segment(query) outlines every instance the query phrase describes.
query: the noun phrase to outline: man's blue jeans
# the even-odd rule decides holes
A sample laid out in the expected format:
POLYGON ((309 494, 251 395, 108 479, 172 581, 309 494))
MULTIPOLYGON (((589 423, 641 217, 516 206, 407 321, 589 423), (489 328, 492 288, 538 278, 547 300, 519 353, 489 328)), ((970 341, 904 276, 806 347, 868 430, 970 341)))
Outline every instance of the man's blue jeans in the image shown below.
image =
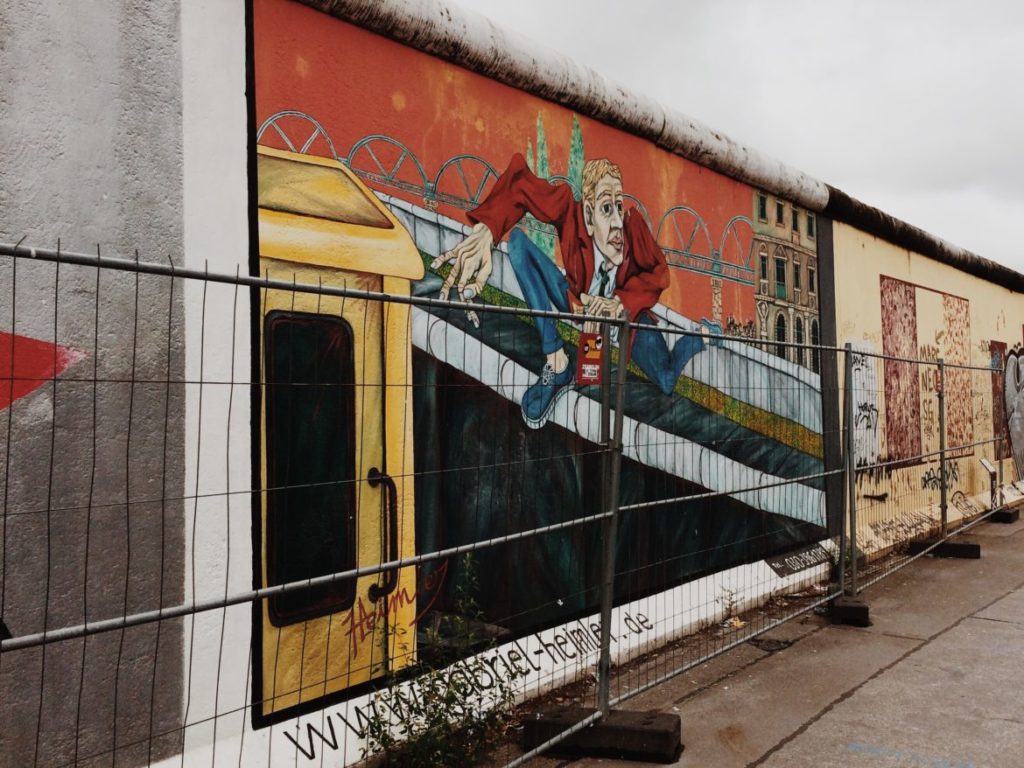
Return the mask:
MULTIPOLYGON (((509 236, 509 260, 528 306, 534 310, 569 312, 567 280, 552 260, 537 247, 521 229, 515 228, 509 236)), ((660 329, 640 329, 633 335, 632 359, 649 378, 666 394, 671 393, 682 369, 690 359, 704 347, 703 339, 698 336, 680 335, 671 352, 660 329)), ((554 353, 564 345, 557 331, 555 319, 546 317, 533 317, 540 334, 542 351, 546 355, 554 353)), ((654 325, 657 319, 648 311, 644 311, 635 320, 640 323, 654 325)))

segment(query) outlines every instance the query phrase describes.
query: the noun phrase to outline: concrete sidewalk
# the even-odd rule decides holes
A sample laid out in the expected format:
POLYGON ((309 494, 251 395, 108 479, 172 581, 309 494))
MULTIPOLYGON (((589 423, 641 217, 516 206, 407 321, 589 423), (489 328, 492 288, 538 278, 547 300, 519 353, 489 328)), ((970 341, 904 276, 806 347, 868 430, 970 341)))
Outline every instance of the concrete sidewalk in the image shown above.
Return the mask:
MULTIPOLYGON (((763 767, 768 768, 821 768, 827 766, 963 768, 1014 768, 1024 765, 1024 521, 1010 525, 981 524, 969 535, 982 546, 982 560, 941 560, 924 557, 863 592, 874 625, 865 629, 831 625, 818 615, 797 619, 760 637, 782 643, 748 643, 624 704, 625 709, 679 712, 685 749, 677 765, 687 768, 763 767)), ((597 759, 561 760, 546 758, 534 762, 540 766, 638 766, 651 764, 597 759)))

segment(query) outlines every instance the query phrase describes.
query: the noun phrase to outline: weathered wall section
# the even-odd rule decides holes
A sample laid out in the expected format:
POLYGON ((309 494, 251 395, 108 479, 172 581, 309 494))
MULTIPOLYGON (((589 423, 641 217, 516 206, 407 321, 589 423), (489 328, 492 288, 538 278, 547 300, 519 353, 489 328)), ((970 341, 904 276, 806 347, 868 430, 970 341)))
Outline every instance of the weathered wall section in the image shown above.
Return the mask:
MULTIPOLYGON (((180 293, 172 296, 167 282, 136 284, 131 275, 98 274, 91 269, 4 260, 0 270, 0 368, 5 378, 39 370, 62 374, 57 382, 35 382, 6 396, 0 414, 3 515, 0 616, 15 637, 177 603, 183 598, 183 543, 182 484, 184 390, 164 382, 182 379, 184 342, 180 293)), ((180 20, 177 3, 119 2, 41 3, 16 0, 0 6, 0 240, 113 254, 182 263, 183 235, 180 20)), ((78 755, 101 754, 121 765, 141 764, 179 750, 182 707, 181 626, 171 622, 91 638, 4 654, 0 666, 0 765, 66 765, 78 755)))
MULTIPOLYGON (((937 361, 940 357, 948 364, 945 377, 948 472, 953 484, 949 494, 955 517, 986 502, 990 478, 979 462, 984 457, 995 464, 1009 457, 1012 445, 989 443, 956 450, 962 446, 1003 437, 1016 392, 1007 400, 1001 368, 1021 345, 1024 295, 841 223, 834 224, 836 286, 835 313, 839 344, 851 343, 854 349, 869 354, 856 360, 854 375, 857 421, 857 462, 862 468, 893 461, 893 467, 860 473, 858 489, 866 546, 884 549, 896 543, 896 538, 926 532, 929 524, 925 515, 918 520, 919 530, 893 530, 887 512, 872 513, 873 502, 888 492, 893 500, 888 509, 898 509, 898 500, 921 511, 938 504, 937 475, 938 426, 937 366, 876 358, 871 355, 937 361), (957 369, 957 365, 976 366, 979 370, 957 369)), ((1013 461, 1002 461, 1006 483, 1018 478, 1013 461)))

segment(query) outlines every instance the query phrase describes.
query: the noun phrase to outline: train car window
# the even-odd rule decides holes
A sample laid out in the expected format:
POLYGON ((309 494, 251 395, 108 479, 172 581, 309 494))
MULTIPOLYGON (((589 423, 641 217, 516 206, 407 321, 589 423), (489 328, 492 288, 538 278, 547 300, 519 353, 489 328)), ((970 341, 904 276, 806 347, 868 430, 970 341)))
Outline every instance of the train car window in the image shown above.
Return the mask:
POLYGON ((258 206, 263 209, 299 215, 310 216, 337 222, 391 230, 394 226, 377 208, 360 187, 340 169, 300 162, 284 158, 258 155, 258 206))
MULTIPOLYGON (((353 334, 350 324, 338 317, 275 311, 266 316, 264 330, 265 360, 267 508, 266 541, 268 585, 274 585, 316 577, 356 567, 355 404, 353 334)), ((354 600, 356 579, 348 580, 271 597, 268 614, 273 625, 282 626, 350 608, 354 600)))

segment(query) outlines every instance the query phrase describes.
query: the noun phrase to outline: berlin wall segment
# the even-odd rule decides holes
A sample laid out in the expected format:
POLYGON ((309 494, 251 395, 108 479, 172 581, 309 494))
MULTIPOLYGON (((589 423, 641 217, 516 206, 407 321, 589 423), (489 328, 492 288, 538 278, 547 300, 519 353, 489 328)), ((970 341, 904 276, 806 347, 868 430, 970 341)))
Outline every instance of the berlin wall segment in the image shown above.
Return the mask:
MULTIPOLYGON (((4 259, 0 267, 0 428, 4 468, 0 620, 13 637, 181 601, 184 591, 184 389, 179 385, 129 384, 134 380, 180 382, 184 373, 183 296, 161 285, 89 269, 4 259), (162 503, 127 503, 166 496, 162 503), (96 378, 123 383, 96 385, 96 378), (138 313, 136 302, 154 311, 138 313)), ((182 100, 179 6, 102 3, 20 12, 16 3, 2 10, 4 34, 0 65, 7 76, 3 96, 0 241, 126 255, 138 249, 153 258, 183 259, 182 100)), ((169 622, 91 640, 4 653, 0 662, 0 765, 56 765, 112 749, 114 732, 122 746, 117 759, 128 766, 180 752, 183 648, 180 622, 169 622)))
MULTIPOLYGON (((566 311, 625 307, 631 318, 746 336, 762 355, 697 343, 689 350, 666 333, 633 342, 632 391, 646 395, 625 405, 636 431, 623 468, 623 504, 719 488, 699 467, 706 462, 742 476, 744 467, 766 470, 749 455, 730 453, 722 437, 735 426, 811 474, 822 471, 839 429, 838 408, 822 406, 822 369, 836 392, 837 370, 815 351, 787 346, 855 341, 868 353, 875 347, 835 320, 835 306, 866 289, 883 317, 878 352, 974 364, 969 300, 942 293, 947 277, 915 295, 939 297, 939 309, 901 324, 896 313, 915 306, 911 296, 893 304, 900 278, 881 271, 874 289, 833 263, 848 256, 832 240, 836 224, 773 193, 704 170, 633 135, 317 12, 270 1, 255 3, 254 50, 257 143, 274 151, 334 157, 383 201, 415 243, 424 268, 407 289, 414 295, 454 297, 467 285, 478 302, 566 311), (691 440, 695 414, 686 403, 700 405, 700 417, 718 432, 717 449, 695 456, 656 457, 644 444, 691 440), (938 348, 897 349, 898 327, 925 329, 938 348), (770 405, 753 401, 758 381, 764 389, 795 393, 770 405), (727 386, 729 366, 744 365, 747 389, 727 386), (857 288, 837 296, 837 284, 857 288)), ((570 328, 537 320, 517 327, 479 310, 470 324, 449 313, 412 310, 413 452, 417 480, 403 512, 416 532, 412 552, 419 553, 554 522, 593 508, 599 499, 596 464, 582 455, 595 436, 577 417, 586 394, 572 379, 575 336, 570 328), (516 478, 515 471, 553 455, 561 458, 516 478), (476 474, 451 470, 475 466, 504 468, 476 474)), ((618 600, 642 599, 709 572, 724 570, 818 542, 828 534, 825 484, 810 482, 795 508, 763 507, 740 498, 652 511, 644 521, 626 516, 620 524, 618 600), (756 530, 766 530, 757 547, 736 547, 756 530), (732 554, 702 559, 694 555, 705 550, 732 554)), ((562 625, 595 608, 586 586, 595 583, 597 543, 586 529, 477 552, 476 602, 484 622, 513 639, 562 625)), ((875 376, 863 360, 859 370, 858 443, 867 460, 892 454, 882 433, 913 441, 916 430, 898 427, 895 420, 912 411, 901 401, 897 368, 875 376)), ((426 609, 408 606, 418 654, 430 652, 426 625, 454 612, 461 568, 453 562, 426 609)), ((948 430, 959 446, 971 442, 977 410, 991 409, 992 392, 974 392, 967 370, 950 378, 958 398, 948 430)), ((980 488, 965 460, 963 506, 980 488)), ((324 697, 342 702, 363 692, 355 685, 324 697)), ((947 479, 960 483, 963 450, 948 468, 947 479)), ((934 485, 926 469, 918 481, 925 491, 934 485)))
MULTIPOLYGON (((909 522, 882 506, 864 523, 863 548, 882 552, 929 526, 941 476, 951 483, 951 507, 966 519, 987 506, 978 458, 1014 459, 1005 479, 1016 481, 1023 455, 1021 295, 1004 287, 1021 277, 930 247, 927 235, 910 232, 910 252, 867 233, 882 226, 837 192, 818 200, 810 183, 786 192, 713 172, 666 149, 670 137, 619 128, 296 3, 256 0, 250 4, 251 112, 247 131, 207 132, 186 156, 218 168, 224 154, 250 144, 251 178, 236 174, 228 196, 248 198, 252 221, 250 274, 415 297, 473 296, 476 312, 392 306, 268 290, 247 297, 180 281, 116 280, 92 271, 5 263, 20 292, 4 298, 0 378, 48 380, 40 387, 13 386, 0 403, 9 420, 7 452, 24 456, 29 473, 7 485, 9 508, 38 508, 27 489, 43 487, 56 455, 70 468, 69 505, 96 475, 97 505, 109 487, 149 500, 155 476, 164 544, 148 522, 128 570, 134 610, 423 554, 583 517, 601 505, 599 394, 572 379, 581 328, 487 312, 493 306, 627 313, 660 328, 636 334, 626 394, 621 503, 630 505, 709 492, 725 494, 621 514, 612 641, 615 661, 625 661, 776 591, 828 576, 826 541, 838 526, 837 477, 805 479, 839 466, 839 376, 834 355, 799 346, 853 342, 859 501, 915 493, 924 510, 909 522), (949 374, 951 446, 1006 434, 1006 449, 975 445, 951 450, 945 467, 917 457, 936 445, 935 378, 881 354, 977 366, 949 374), (91 375, 171 381, 158 396, 112 386, 97 398, 99 420, 123 439, 101 446, 120 456, 137 445, 135 466, 119 478, 105 457, 92 457, 91 375), (252 464, 228 458, 232 486, 284 490, 256 495, 252 526, 215 523, 238 518, 238 504, 199 500, 217 472, 209 458, 241 445, 252 422, 252 464), (249 359, 265 393, 251 413, 204 390, 203 408, 184 380, 232 380, 249 359), (373 465, 375 491, 302 496, 325 473, 361 484, 373 465), (309 245, 334 226, 369 228, 331 252, 309 245), (123 329, 107 351, 89 334, 106 327, 135 328, 140 342, 136 364, 123 329), (301 190, 312 178, 338 191, 326 206, 301 190), (271 390, 313 381, 315 396, 275 399, 271 390), (135 571, 162 558, 164 587, 153 595, 154 573, 135 571), (719 345, 685 333, 701 330, 738 337, 719 345), (252 330, 239 351, 233 328, 247 314, 252 330), (126 395, 136 398, 130 421, 114 418, 126 395), (26 314, 23 285, 46 298, 26 314), (732 492, 775 482, 785 491, 732 492), (336 394, 357 383, 366 400, 336 394), (183 514, 181 496, 195 496, 193 515, 183 514), (349 413, 359 427, 337 428, 349 413)), ((469 619, 494 639, 465 685, 483 699, 499 677, 520 676, 534 693, 584 676, 595 664, 600 541, 596 522, 417 566, 300 596, 262 601, 242 620, 237 612, 130 634, 129 646, 157 650, 143 682, 160 679, 138 710, 108 706, 136 677, 100 639, 46 653, 45 667, 3 657, 3 711, 5 756, 38 753, 40 763, 103 750, 110 723, 136 734, 135 710, 150 722, 127 762, 148 762, 184 749, 190 763, 229 755, 294 762, 337 752, 344 764, 357 759, 365 721, 375 706, 397 711, 416 683, 401 670, 447 652, 443 636, 453 621, 469 619), (33 735, 41 701, 56 704, 39 740, 33 735), (46 737, 54 729, 76 733, 70 741, 46 737), (90 683, 67 697, 68 678, 90 683), (397 679, 394 701, 379 686, 397 679), (222 653, 251 643, 253 655, 222 653)), ((29 516, 5 518, 3 624, 17 637, 39 628, 37 619, 74 623, 85 579, 124 578, 123 565, 80 567, 93 522, 42 533, 29 516), (31 539, 67 549, 72 604, 39 606, 26 584, 52 579, 31 539)), ((161 251, 179 254, 185 218, 195 245, 209 229, 192 176, 192 203, 151 214, 150 192, 131 193, 141 172, 122 184, 124 220, 107 214, 81 224, 91 242, 116 231, 125 252, 158 236, 161 251)), ((118 154, 174 185, 182 177, 174 140, 156 141, 160 152, 137 152, 136 138, 181 134, 173 120, 132 132, 118 154)), ((178 49, 171 34, 154 62, 141 62, 154 41, 128 41, 129 69, 176 67, 178 49)), ((156 72, 173 104, 180 77, 156 72)), ((242 248, 229 249, 228 266, 246 266, 242 248)))
MULTIPOLYGON (((456 297, 460 276, 482 306, 474 319, 414 307, 408 336, 412 415, 385 442, 409 447, 416 478, 403 487, 402 529, 415 532, 403 554, 416 555, 580 517, 600 504, 600 467, 589 413, 598 413, 594 394, 572 381, 578 331, 565 323, 520 320, 486 313, 486 304, 613 314, 623 306, 632 320, 661 326, 636 335, 626 405, 630 433, 623 468, 623 504, 743 487, 746 477, 798 477, 822 472, 824 451, 819 357, 789 344, 821 340, 815 216, 774 195, 764 215, 761 192, 658 148, 645 140, 302 6, 256 1, 253 22, 255 140, 258 146, 259 272, 328 281, 346 279, 328 253, 302 256, 298 265, 266 239, 272 219, 290 206, 273 188, 284 167, 329 160, 375 195, 415 248, 419 268, 402 289, 414 296, 456 297), (751 343, 712 344, 671 330, 739 334, 751 343)), ((824 486, 813 480, 759 503, 741 496, 678 503, 620 521, 617 602, 642 600, 711 573, 740 569, 769 555, 816 543, 827 535, 824 486)), ((515 644, 553 632, 534 649, 551 664, 578 665, 579 649, 592 646, 600 547, 595 525, 474 552, 473 605, 513 655, 515 644)), ((391 625, 406 627, 404 645, 386 636, 385 622, 360 620, 361 593, 352 607, 339 600, 335 618, 346 626, 375 627, 374 643, 391 661, 359 677, 340 669, 319 697, 267 708, 290 668, 303 669, 302 655, 284 658, 275 649, 287 628, 256 616, 253 701, 257 727, 362 697, 383 673, 430 653, 431 628, 449 620, 468 576, 456 558, 439 578, 436 565, 404 570, 399 594, 416 595, 391 614, 391 625)), ((254 548, 273 547, 275 509, 260 508, 254 548)), ((640 630, 673 620, 646 610, 617 619, 640 630)), ((346 270, 377 275, 393 267, 369 252, 346 270)), ((275 466, 274 427, 257 436, 263 466, 275 466)), ((266 320, 252 357, 271 360, 266 320)), ((347 641, 324 631, 303 652, 315 657, 318 643, 347 641)), ((379 553, 383 543, 359 541, 354 548, 379 553)))

